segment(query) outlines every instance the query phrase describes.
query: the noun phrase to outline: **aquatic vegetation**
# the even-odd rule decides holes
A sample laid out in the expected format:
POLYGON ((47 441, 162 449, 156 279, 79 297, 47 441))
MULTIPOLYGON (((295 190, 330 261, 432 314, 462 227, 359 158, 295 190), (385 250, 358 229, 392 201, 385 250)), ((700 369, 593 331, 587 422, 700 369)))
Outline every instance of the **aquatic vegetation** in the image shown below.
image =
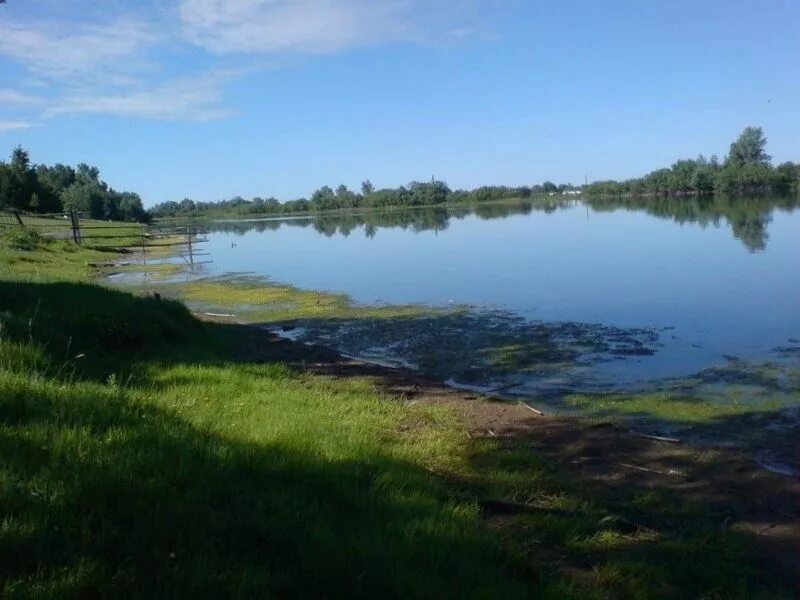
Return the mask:
POLYGON ((325 318, 384 318, 408 315, 422 315, 432 310, 421 306, 358 306, 344 295, 304 290, 267 281, 262 278, 240 276, 236 277, 197 279, 181 283, 169 283, 159 288, 165 293, 185 301, 192 308, 202 311, 233 311, 241 322, 275 322, 316 317, 325 318))
POLYGON ((409 364, 432 376, 472 384, 487 384, 505 376, 513 376, 512 382, 523 378, 564 372, 578 365, 607 360, 613 356, 631 353, 652 352, 658 338, 657 331, 638 329, 625 330, 593 324, 535 322, 506 311, 465 310, 404 315, 359 315, 350 319, 297 319, 298 339, 324 343, 356 356, 401 364, 409 364))

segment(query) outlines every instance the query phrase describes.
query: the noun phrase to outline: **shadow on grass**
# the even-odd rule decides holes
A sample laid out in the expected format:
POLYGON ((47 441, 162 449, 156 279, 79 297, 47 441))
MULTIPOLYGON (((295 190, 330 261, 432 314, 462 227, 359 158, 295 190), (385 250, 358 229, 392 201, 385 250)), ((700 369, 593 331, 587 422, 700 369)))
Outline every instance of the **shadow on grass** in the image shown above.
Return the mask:
POLYGON ((75 392, 62 395, 29 387, 23 402, 3 397, 0 442, 3 520, 0 536, 0 578, 6 582, 6 590, 57 596, 96 595, 256 596, 263 594, 406 596, 484 594, 523 595, 527 587, 523 579, 504 571, 500 552, 475 529, 468 507, 453 505, 426 472, 383 456, 366 456, 364 461, 331 462, 274 445, 243 444, 198 431, 172 415, 120 399, 75 392))
MULTIPOLYGON (((475 503, 452 497, 448 488, 419 465, 368 446, 361 456, 356 441, 352 459, 327 458, 322 444, 309 440, 308 448, 273 434, 260 443, 199 428, 182 415, 145 398, 158 390, 158 374, 163 366, 198 365, 243 368, 238 377, 270 378, 263 368, 235 362, 226 354, 238 334, 252 334, 249 328, 198 324, 181 305, 80 284, 2 283, 0 289, 3 336, 19 342, 0 342, 0 575, 4 594, 51 596, 256 596, 271 595, 438 596, 489 595, 525 597, 540 586, 537 576, 513 561, 480 529, 475 503), (106 384, 110 370, 137 373, 133 388, 106 384), (62 369, 63 356, 87 355, 70 370, 62 369), (42 354, 25 364, 28 345, 42 354), (7 363, 14 352, 25 355, 14 364, 7 363)), ((181 388, 180 374, 170 377, 170 385, 181 388)), ((291 438, 292 419, 281 424, 291 438)))

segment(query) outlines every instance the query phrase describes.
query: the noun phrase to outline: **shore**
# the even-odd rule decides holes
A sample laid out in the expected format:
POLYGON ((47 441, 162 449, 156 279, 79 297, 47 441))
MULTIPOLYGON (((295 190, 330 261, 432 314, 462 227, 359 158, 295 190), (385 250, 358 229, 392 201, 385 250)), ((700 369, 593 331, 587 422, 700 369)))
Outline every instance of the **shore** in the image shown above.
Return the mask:
MULTIPOLYGON (((578 417, 547 415, 530 404, 456 389, 411 370, 377 365, 344 356, 332 349, 286 339, 260 326, 242 324, 247 328, 250 343, 241 349, 243 357, 264 362, 280 361, 301 372, 334 379, 370 377, 391 398, 413 403, 445 405, 463 414, 469 425, 469 437, 499 442, 506 450, 527 452, 545 457, 562 475, 599 498, 620 500, 647 491, 681 495, 684 501, 702 506, 717 518, 719 529, 743 534, 750 538, 766 563, 781 566, 800 587, 800 480, 770 472, 745 453, 729 447, 721 448, 699 447, 673 439, 639 433, 613 421, 591 422, 578 417)), ((491 527, 513 527, 513 516, 543 510, 534 504, 516 502, 500 498, 483 498, 481 504, 485 518, 491 527)), ((664 536, 687 525, 680 519, 671 522, 657 519, 620 523, 623 528, 640 532, 657 531, 664 536)), ((231 322, 230 318, 197 314, 198 318, 219 322, 231 322)))

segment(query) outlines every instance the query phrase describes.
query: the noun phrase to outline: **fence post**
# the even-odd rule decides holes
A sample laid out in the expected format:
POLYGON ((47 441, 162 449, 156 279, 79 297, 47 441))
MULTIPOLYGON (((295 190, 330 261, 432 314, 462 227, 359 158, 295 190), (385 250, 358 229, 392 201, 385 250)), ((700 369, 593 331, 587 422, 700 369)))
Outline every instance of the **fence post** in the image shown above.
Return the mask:
POLYGON ((19 211, 14 210, 13 213, 17 221, 20 226, 24 227, 24 224, 21 218, 19 211))
POLYGON ((74 243, 79 244, 79 234, 77 216, 74 210, 69 211, 70 218, 73 238, 74 243))
POLYGON ((188 247, 190 262, 193 271, 194 264, 193 257, 192 238, 192 234, 193 236, 192 230, 187 227, 187 233, 188 247))
MULTIPOLYGON (((146 268, 147 262, 146 250, 145 237, 144 228, 144 224, 140 224, 140 233, 142 252, 143 260, 143 264, 146 268)), ((145 274, 146 277, 146 271, 145 274)))

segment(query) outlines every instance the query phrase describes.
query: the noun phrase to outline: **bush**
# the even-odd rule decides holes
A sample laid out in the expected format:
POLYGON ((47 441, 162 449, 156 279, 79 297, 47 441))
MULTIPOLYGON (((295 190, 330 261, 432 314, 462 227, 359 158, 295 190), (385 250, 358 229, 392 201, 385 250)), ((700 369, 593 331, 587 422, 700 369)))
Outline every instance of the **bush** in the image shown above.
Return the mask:
POLYGON ((40 244, 42 240, 41 236, 36 232, 32 230, 17 226, 12 228, 7 235, 9 247, 16 250, 30 251, 36 249, 40 244))

